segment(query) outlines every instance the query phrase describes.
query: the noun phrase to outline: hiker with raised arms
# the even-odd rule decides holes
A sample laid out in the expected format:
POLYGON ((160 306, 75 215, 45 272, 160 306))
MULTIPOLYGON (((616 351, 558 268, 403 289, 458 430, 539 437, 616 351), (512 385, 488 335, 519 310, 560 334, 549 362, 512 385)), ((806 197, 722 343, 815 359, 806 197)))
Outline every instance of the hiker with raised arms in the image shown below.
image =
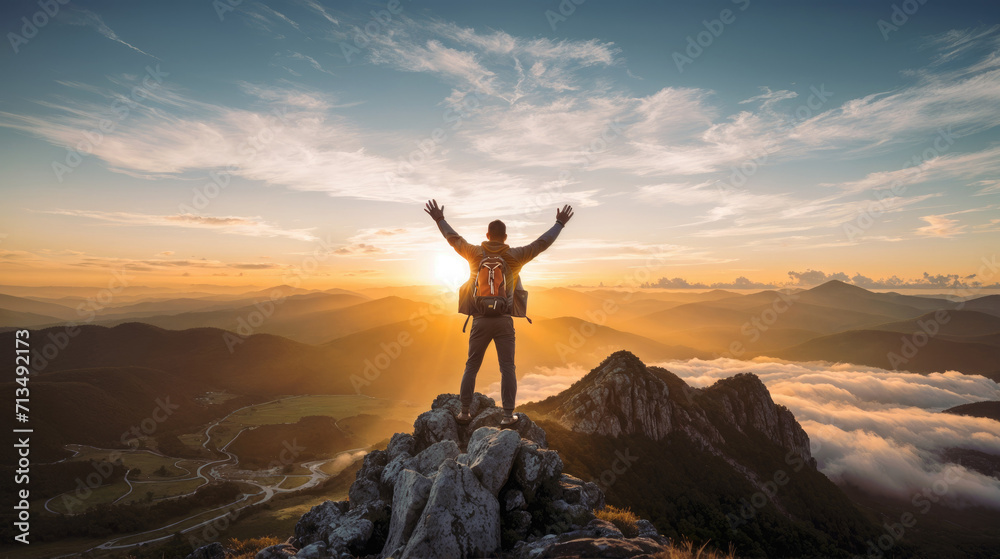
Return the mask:
POLYGON ((502 426, 510 426, 518 421, 519 416, 514 412, 517 384, 515 373, 515 333, 513 317, 526 317, 527 293, 523 288, 519 276, 521 268, 550 246, 573 215, 573 208, 568 205, 556 210, 556 223, 535 241, 525 246, 512 248, 505 243, 507 236, 505 223, 497 219, 488 224, 487 240, 478 245, 470 244, 444 220, 444 205, 439 207, 436 200, 429 200, 423 210, 434 219, 446 240, 470 265, 470 278, 459 291, 459 312, 472 318, 468 355, 460 390, 461 412, 455 419, 463 424, 471 420, 470 410, 477 375, 485 353, 491 341, 495 343, 501 374, 501 398, 503 410, 502 426))

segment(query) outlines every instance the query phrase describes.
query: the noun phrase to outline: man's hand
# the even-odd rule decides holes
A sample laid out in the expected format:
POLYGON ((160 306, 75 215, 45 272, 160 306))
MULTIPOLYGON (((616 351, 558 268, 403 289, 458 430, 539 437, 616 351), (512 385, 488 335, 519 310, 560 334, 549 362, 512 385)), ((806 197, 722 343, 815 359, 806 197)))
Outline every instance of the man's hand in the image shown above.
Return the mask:
POLYGON ((430 215, 436 222, 440 221, 444 219, 444 212, 443 214, 444 206, 438 207, 436 200, 431 200, 426 203, 424 211, 430 215))
POLYGON ((557 209, 556 221, 565 226, 568 221, 574 216, 572 207, 568 205, 564 205, 562 210, 557 209))

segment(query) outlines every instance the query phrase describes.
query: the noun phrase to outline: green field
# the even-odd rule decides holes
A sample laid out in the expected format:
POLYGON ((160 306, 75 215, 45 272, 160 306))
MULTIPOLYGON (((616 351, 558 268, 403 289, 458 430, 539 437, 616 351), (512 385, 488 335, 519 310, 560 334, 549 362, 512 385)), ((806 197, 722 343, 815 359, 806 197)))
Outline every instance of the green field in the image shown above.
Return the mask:
POLYGON ((155 480, 179 477, 187 477, 193 475, 174 465, 179 459, 155 454, 147 450, 109 450, 80 445, 67 445, 67 447, 79 453, 68 460, 75 461, 111 461, 112 456, 120 458, 124 465, 131 470, 140 469, 141 475, 131 471, 129 480, 155 480), (153 475, 161 466, 166 470, 166 476, 153 475))
POLYGON ((77 514, 99 504, 111 503, 128 492, 129 487, 123 480, 108 485, 104 485, 91 490, 90 494, 83 494, 78 496, 76 490, 68 492, 52 498, 49 504, 49 508, 63 514, 77 514))
POLYGON ((202 485, 206 484, 206 480, 199 478, 180 481, 166 482, 133 483, 134 487, 133 492, 127 497, 120 502, 125 503, 144 502, 147 497, 147 492, 152 492, 154 501, 166 497, 172 497, 187 494, 192 492, 202 485))
POLYGON ((361 414, 372 414, 388 419, 394 419, 411 423, 423 409, 418 406, 397 401, 373 398, 357 395, 308 395, 299 397, 287 397, 275 402, 257 405, 237 412, 230 416, 220 427, 225 424, 237 425, 241 427, 270 424, 293 423, 306 416, 329 416, 339 420, 348 417, 361 414))
POLYGON ((284 482, 281 483, 279 487, 283 489, 293 489, 298 487, 308 482, 311 476, 297 476, 295 477, 290 477, 286 478, 284 482))
POLYGON ((194 450, 203 450, 202 444, 205 439, 203 432, 199 432, 180 435, 177 437, 184 445, 194 450))
MULTIPOLYGON (((208 446, 214 449, 223 447, 234 439, 242 429, 265 425, 295 423, 305 416, 328 416, 339 420, 349 417, 364 414, 374 415, 387 419, 410 423, 424 410, 418 406, 398 401, 372 398, 358 395, 307 395, 305 396, 291 396, 272 402, 255 405, 234 413, 210 430, 211 440, 208 446)), ((199 447, 205 438, 199 434, 190 434, 179 437, 182 442, 192 448, 199 447)))

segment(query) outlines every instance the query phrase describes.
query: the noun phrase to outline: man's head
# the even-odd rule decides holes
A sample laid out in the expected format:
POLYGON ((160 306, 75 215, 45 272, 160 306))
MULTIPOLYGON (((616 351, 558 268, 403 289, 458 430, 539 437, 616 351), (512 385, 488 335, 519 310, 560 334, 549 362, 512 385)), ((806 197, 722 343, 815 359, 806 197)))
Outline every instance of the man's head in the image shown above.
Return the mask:
POLYGON ((488 227, 487 238, 492 241, 505 242, 507 237, 505 224, 500 220, 495 220, 490 222, 488 227))

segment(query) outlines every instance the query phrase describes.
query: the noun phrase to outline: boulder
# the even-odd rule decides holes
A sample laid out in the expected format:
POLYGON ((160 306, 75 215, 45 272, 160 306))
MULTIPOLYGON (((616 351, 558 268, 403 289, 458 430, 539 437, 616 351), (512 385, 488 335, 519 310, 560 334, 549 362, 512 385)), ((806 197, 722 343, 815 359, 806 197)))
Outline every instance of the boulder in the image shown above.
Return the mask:
POLYGON ((511 490, 506 493, 503 500, 504 508, 505 511, 523 510, 526 506, 526 501, 522 492, 518 490, 511 490))
POLYGON ((448 459, 441 466, 433 482, 426 506, 402 554, 402 559, 452 559, 490 556, 500 549, 500 536, 499 503, 492 493, 485 488, 470 468, 459 463, 453 459, 448 459))
POLYGON ((412 435, 404 433, 395 433, 391 438, 386 450, 387 458, 387 462, 394 461, 400 454, 413 455, 415 452, 415 448, 416 442, 412 435))
POLYGON ((381 474, 387 463, 387 452, 380 450, 375 450, 366 455, 361 469, 357 473, 356 478, 349 489, 349 502, 352 509, 379 499, 383 497, 381 489, 381 474))
POLYGON ((547 443, 545 431, 531 420, 528 415, 518 411, 520 418, 514 425, 503 427, 501 425, 501 421, 503 417, 503 410, 499 408, 492 408, 485 410, 474 418, 467 427, 469 434, 483 427, 492 427, 509 429, 518 433, 520 437, 536 443, 543 448, 547 448, 547 443))
POLYGON ((418 452, 423 450, 435 443, 447 440, 458 442, 459 438, 458 425, 452 412, 445 408, 437 408, 420 414, 414 422, 414 433, 415 445, 414 449, 418 452))
POLYGON ((498 429, 494 427, 483 427, 473 432, 468 445, 468 452, 461 457, 460 462, 469 466, 489 492, 496 496, 508 478, 521 438, 516 432, 498 429))
POLYGON ((340 553, 348 552, 354 554, 359 554, 367 548, 369 539, 374 531, 374 522, 368 518, 372 513, 368 511, 358 513, 363 509, 354 509, 343 517, 343 521, 329 532, 326 542, 328 550, 340 553))
POLYGON ((380 475, 380 484, 384 494, 388 492, 387 498, 391 498, 391 493, 394 491, 400 475, 404 469, 412 469, 411 463, 413 457, 409 454, 405 452, 401 452, 391 459, 382 471, 380 475))
POLYGON ((340 524, 342 518, 348 512, 350 503, 346 501, 328 501, 314 507, 300 518, 295 527, 294 531, 297 544, 301 547, 317 542, 325 542, 330 531, 340 524))
MULTIPOLYGON (((460 395, 456 394, 441 394, 436 397, 431 406, 432 411, 441 408, 447 409, 454 415, 461 413, 461 402, 460 395)), ((475 392, 470 407, 470 415, 475 417, 485 410, 490 409, 498 409, 494 399, 477 392, 475 392)))
POLYGON ((444 461, 450 458, 457 458, 460 453, 457 443, 453 440, 443 440, 429 446, 415 456, 410 462, 411 468, 425 475, 431 475, 436 472, 444 461))
POLYGON ((588 523, 585 527, 585 529, 592 532, 594 537, 620 539, 625 537, 621 531, 613 524, 607 521, 595 518, 588 523))
POLYGON ((556 536, 547 541, 543 539, 529 544, 518 545, 512 559, 542 559, 575 557, 584 558, 623 559, 654 559, 664 552, 666 548, 655 541, 643 538, 622 539, 608 538, 579 538, 561 542, 556 536))
POLYGON ((255 555, 255 559, 285 559, 294 558, 296 553, 296 548, 289 543, 283 543, 271 546, 270 546, 263 549, 255 555))
POLYGON ((586 525, 595 518, 591 510, 580 504, 570 504, 560 499, 556 499, 548 502, 545 508, 545 533, 560 533, 574 530, 586 525))
MULTIPOLYGON (((448 458, 456 458, 460 453, 457 443, 452 440, 444 440, 433 444, 424 449, 415 456, 411 456, 406 450, 396 449, 395 455, 381 472, 380 482, 382 486, 382 495, 388 499, 391 499, 400 474, 404 469, 412 469, 426 476, 433 475, 444 460, 448 458)), ((390 456, 394 455, 387 450, 390 456)))
POLYGON ((604 495, 600 488, 596 483, 590 482, 585 482, 580 479, 568 474, 563 473, 559 479, 562 497, 567 503, 582 505, 590 510, 599 510, 603 508, 605 504, 604 495))
POLYGON ((427 477, 413 470, 404 470, 399 477, 399 488, 395 492, 392 505, 392 510, 387 539, 381 557, 395 557, 410 538, 414 528, 419 520, 429 497, 432 481, 427 477))
POLYGON ((502 542, 505 548, 511 547, 519 541, 523 540, 527 537, 532 521, 532 517, 529 512, 521 510, 516 510, 505 514, 502 525, 503 532, 502 537, 502 542))
POLYGON ((198 548, 188 555, 187 555, 185 559, 225 559, 227 555, 234 553, 218 542, 214 542, 198 548))
POLYGON ((331 557, 327 552, 327 547, 325 542, 314 542, 298 550, 294 557, 297 559, 327 559, 331 557))
POLYGON ((653 523, 645 519, 639 519, 636 524, 638 531, 638 537, 649 539, 665 545, 671 541, 667 537, 660 535, 658 531, 653 524, 653 523))
POLYGON ((388 522, 388 505, 384 502, 376 499, 351 508, 349 503, 345 501, 336 502, 328 501, 314 507, 299 520, 295 527, 296 544, 301 547, 307 547, 314 543, 323 543, 327 553, 335 555, 345 553, 361 554, 368 548, 377 524, 388 522))
POLYGON ((522 442, 513 463, 512 474, 525 496, 529 504, 534 501, 536 494, 542 486, 548 482, 556 484, 563 467, 563 463, 557 452, 541 448, 537 443, 522 442))

